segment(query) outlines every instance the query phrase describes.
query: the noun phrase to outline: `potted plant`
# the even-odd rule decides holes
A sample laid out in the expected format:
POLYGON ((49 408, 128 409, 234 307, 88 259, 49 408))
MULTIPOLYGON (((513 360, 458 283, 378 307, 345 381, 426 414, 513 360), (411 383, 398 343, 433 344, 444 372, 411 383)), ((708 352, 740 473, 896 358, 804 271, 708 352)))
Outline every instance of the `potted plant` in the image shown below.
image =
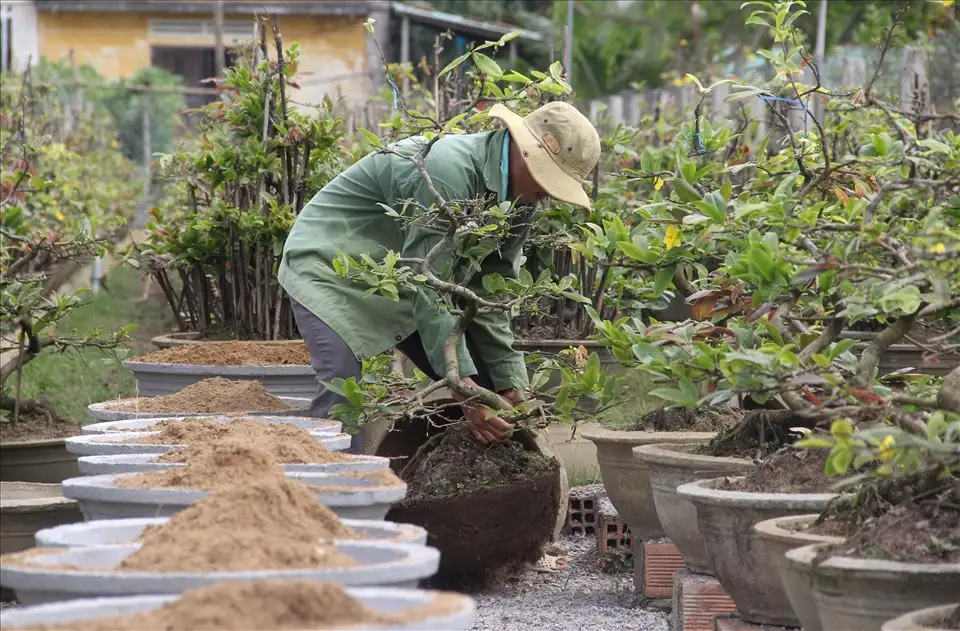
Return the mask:
POLYGON ((65 110, 57 92, 35 85, 29 71, 0 95, 0 213, 2 225, 0 316, 3 362, 0 372, 0 451, 3 460, 2 479, 53 483, 76 474, 76 460, 65 451, 63 438, 78 432, 77 426, 64 421, 46 401, 22 396, 23 367, 42 353, 75 352, 84 348, 102 348, 108 355, 121 344, 133 326, 115 332, 63 330, 62 320, 83 303, 81 292, 58 292, 71 273, 111 246, 131 212, 141 190, 135 166, 123 157, 110 130, 109 116, 95 101, 65 110))
POLYGON ((205 377, 261 379, 273 394, 315 396, 317 385, 303 344, 299 341, 289 300, 275 278, 284 240, 299 210, 335 173, 340 160, 341 121, 331 115, 332 103, 327 101, 309 111, 290 102, 288 91, 295 84, 300 52, 297 43, 284 47, 277 22, 258 21, 260 40, 244 50, 219 83, 220 99, 203 107, 199 138, 156 160, 160 178, 170 181, 172 192, 151 214, 145 243, 135 245, 126 260, 151 274, 164 293, 182 334, 214 343, 243 342, 206 350, 194 343, 161 350, 159 356, 127 364, 137 375, 142 395, 168 394, 205 377), (272 29, 273 40, 268 47, 268 32, 272 29))
POLYGON ((943 605, 910 612, 891 620, 883 625, 882 631, 947 631, 948 629, 960 627, 960 605, 943 605))

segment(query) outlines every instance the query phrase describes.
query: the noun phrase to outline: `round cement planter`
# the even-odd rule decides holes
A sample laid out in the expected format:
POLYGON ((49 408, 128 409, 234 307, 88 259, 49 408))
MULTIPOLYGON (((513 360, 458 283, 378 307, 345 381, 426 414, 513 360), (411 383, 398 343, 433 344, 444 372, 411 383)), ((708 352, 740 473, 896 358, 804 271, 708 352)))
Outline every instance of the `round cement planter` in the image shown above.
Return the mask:
MULTIPOLYGON (((878 375, 880 376, 906 368, 913 368, 915 372, 940 376, 945 376, 953 369, 960 365, 960 361, 955 356, 943 355, 938 363, 926 363, 923 348, 911 343, 896 343, 888 346, 880 355, 878 366, 878 375)), ((853 339, 858 341, 850 351, 858 357, 868 348, 870 343, 876 338, 877 333, 873 332, 843 331, 840 335, 840 339, 853 339)))
POLYGON ((957 608, 960 607, 960 603, 931 607, 908 613, 889 621, 882 626, 882 631, 948 631, 945 623, 957 608))
MULTIPOLYGON (((110 422, 94 423, 83 427, 81 435, 118 433, 123 432, 146 432, 158 430, 155 426, 158 422, 169 421, 186 420, 197 416, 176 416, 174 417, 153 417, 110 422)), ((341 433, 342 423, 335 421, 310 417, 269 415, 262 416, 248 417, 264 423, 290 423, 303 429, 321 432, 328 435, 341 433)), ((205 415, 213 420, 221 422, 231 422, 234 418, 222 416, 205 415)))
MULTIPOLYGON (((163 463, 151 462, 157 458, 157 454, 122 454, 106 456, 85 456, 78 459, 80 473, 85 476, 143 472, 162 470, 185 465, 177 463, 163 463)), ((319 474, 340 473, 364 473, 387 470, 391 461, 387 458, 347 454, 351 460, 344 462, 305 464, 291 464, 283 465, 284 471, 290 473, 315 473, 319 474)))
MULTIPOLYGON (((164 524, 169 520, 168 516, 157 518, 140 518, 99 520, 61 525, 36 531, 35 538, 37 547, 82 547, 96 545, 110 545, 136 543, 141 534, 147 526, 164 524)), ((427 530, 410 524, 399 524, 385 521, 345 519, 341 522, 355 530, 362 540, 387 541, 425 545, 427 537, 427 530)))
MULTIPOLYGON (((115 616, 152 611, 178 598, 169 596, 133 596, 104 599, 75 600, 70 602, 42 605, 4 612, 4 628, 13 630, 18 628, 54 625, 67 625, 83 621, 93 621, 115 616)), ((379 613, 388 614, 414 608, 428 607, 438 593, 424 590, 367 587, 346 589, 348 593, 368 608, 379 613)), ((447 598, 456 598, 459 602, 453 611, 412 620, 406 623, 387 626, 366 625, 362 628, 371 631, 463 631, 472 628, 476 617, 475 602, 467 596, 447 594, 447 598)))
POLYGON ((805 515, 780 517, 760 522, 755 525, 756 532, 766 543, 790 605, 804 631, 824 631, 813 600, 810 575, 803 574, 786 563, 786 552, 795 548, 815 543, 841 543, 844 538, 811 534, 796 529, 813 522, 819 515, 814 513, 805 515))
POLYGON ((771 547, 754 529, 754 524, 776 517, 807 514, 821 511, 835 494, 758 493, 720 490, 716 488, 726 477, 682 484, 677 490, 678 495, 694 504, 697 510, 698 521, 705 545, 717 578, 736 605, 738 612, 743 619, 753 623, 786 626, 799 626, 776 570, 771 547))
POLYGON ((714 571, 699 528, 696 509, 693 504, 677 495, 677 487, 688 482, 726 475, 737 475, 752 469, 754 465, 746 459, 707 456, 690 453, 699 443, 683 445, 647 445, 634 448, 632 453, 635 459, 647 466, 657 515, 665 534, 681 553, 687 568, 694 572, 712 576, 714 571))
POLYGON ((635 447, 653 444, 676 443, 700 443, 711 439, 716 434, 699 432, 664 432, 616 431, 600 428, 585 431, 583 435, 597 446, 597 457, 603 483, 609 498, 622 520, 630 527, 632 535, 641 541, 665 536, 657 515, 647 463, 634 458, 632 451, 635 447))
MULTIPOLYGON (((120 432, 111 434, 96 434, 77 436, 66 439, 67 451, 76 456, 83 456, 129 454, 159 454, 185 445, 164 445, 133 443, 127 442, 136 438, 157 433, 155 432, 120 432)), ((310 433, 331 450, 340 451, 347 449, 350 444, 350 436, 346 434, 331 435, 323 432, 311 431, 310 433)))
MULTIPOLYGON (((0 554, 19 552, 34 546, 35 535, 38 531, 76 522, 82 519, 77 503, 73 500, 63 497, 60 484, 44 484, 20 482, 0 482, 0 554)), ((0 592, 3 600, 13 600, 13 595, 3 588, 0 592)))
POLYGON ((858 631, 880 631, 885 623, 899 616, 928 607, 956 603, 960 590, 960 564, 926 564, 831 556, 822 562, 814 564, 815 557, 826 544, 814 544, 790 550, 786 555, 788 565, 803 568, 812 575, 813 598, 823 628, 828 630, 839 629, 854 629, 858 631))
MULTIPOLYGON (((78 501, 85 520, 157 517, 169 517, 206 496, 209 491, 198 489, 159 489, 120 487, 116 485, 117 479, 137 474, 122 474, 80 477, 63 481, 64 496, 78 501)), ((343 519, 366 519, 383 520, 391 505, 402 500, 406 493, 406 484, 388 486, 357 478, 346 477, 338 474, 318 474, 292 473, 287 476, 314 487, 333 487, 333 490, 313 489, 319 502, 327 506, 343 519)))
POLYGON ((68 478, 77 476, 78 472, 76 456, 69 453, 65 445, 65 438, 4 443, 0 443, 0 481, 42 483, 52 483, 57 484, 68 478))
POLYGON ((134 372, 137 379, 138 389, 141 396, 158 396, 177 392, 196 382, 213 377, 222 377, 234 380, 254 380, 262 382, 267 391, 277 396, 312 398, 318 393, 318 383, 312 367, 308 365, 248 366, 173 364, 131 361, 124 361, 125 366, 134 372))
POLYGON ((139 544, 132 544, 67 548, 48 554, 38 554, 21 563, 0 566, 0 582, 14 590, 20 603, 28 605, 91 597, 154 594, 179 594, 187 590, 225 580, 304 579, 333 582, 346 586, 415 587, 420 579, 430 577, 439 565, 439 553, 431 547, 405 543, 354 541, 335 542, 338 551, 351 557, 358 563, 355 567, 341 568, 215 572, 118 572, 113 570, 124 558, 139 548, 139 544))
MULTIPOLYGON (((99 423, 134 419, 209 416, 216 415, 211 413, 191 412, 159 413, 155 412, 141 412, 126 410, 118 410, 117 408, 122 405, 136 402, 137 398, 129 398, 96 403, 88 405, 88 414, 99 423)), ((296 397, 278 397, 296 409, 308 409, 312 399, 296 397)), ((244 413, 249 416, 266 415, 292 415, 292 410, 285 412, 262 412, 252 411, 244 413)), ((83 430, 87 430, 90 426, 85 426, 83 430)))
MULTIPOLYGON (((199 332, 175 332, 157 336, 151 338, 151 343, 156 347, 160 349, 190 345, 221 343, 229 340, 210 340, 201 338, 199 332)), ((302 344, 302 340, 278 340, 260 341, 257 343, 268 345, 302 344)))

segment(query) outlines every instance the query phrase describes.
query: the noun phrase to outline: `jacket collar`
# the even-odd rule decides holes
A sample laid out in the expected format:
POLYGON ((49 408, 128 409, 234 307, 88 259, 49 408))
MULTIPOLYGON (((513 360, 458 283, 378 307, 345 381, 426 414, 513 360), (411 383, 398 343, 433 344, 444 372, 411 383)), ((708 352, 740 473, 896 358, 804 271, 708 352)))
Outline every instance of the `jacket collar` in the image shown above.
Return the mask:
POLYGON ((491 133, 487 141, 482 170, 486 188, 491 191, 497 193, 497 199, 499 199, 502 193, 501 174, 501 160, 503 144, 506 137, 506 129, 500 129, 491 133))

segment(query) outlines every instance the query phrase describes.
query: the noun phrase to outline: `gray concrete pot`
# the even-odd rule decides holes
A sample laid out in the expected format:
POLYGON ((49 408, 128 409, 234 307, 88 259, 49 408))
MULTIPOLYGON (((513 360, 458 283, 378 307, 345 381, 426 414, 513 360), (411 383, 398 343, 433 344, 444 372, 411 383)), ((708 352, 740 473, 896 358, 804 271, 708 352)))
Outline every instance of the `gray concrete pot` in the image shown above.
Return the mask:
MULTIPOLYGON (((49 484, 0 481, 0 555, 18 552, 33 547, 36 532, 79 521, 82 517, 77 503, 73 500, 63 497, 60 484, 49 484)), ((13 600, 13 595, 0 587, 0 599, 5 600, 13 600)))
POLYGON ((312 367, 308 365, 250 366, 172 364, 146 362, 128 360, 123 364, 136 375, 140 396, 157 396, 177 392, 196 382, 213 377, 222 377, 234 380, 251 380, 260 381, 269 393, 280 396, 312 398, 317 394, 319 385, 312 367))
POLYGON ((59 484, 62 480, 78 475, 76 456, 67 451, 64 438, 11 442, 0 443, 0 481, 13 482, 48 483, 59 484))
POLYGON ((716 576, 737 607, 739 615, 748 622, 785 626, 798 626, 798 622, 785 593, 774 564, 774 553, 767 541, 760 536, 753 527, 756 523, 777 517, 822 511, 835 494, 759 493, 719 490, 715 487, 726 478, 717 478, 682 484, 677 490, 678 495, 694 504, 697 510, 699 526, 716 576))
POLYGON ((755 466, 746 459, 707 456, 690 453, 699 443, 685 445, 677 444, 648 445, 634 448, 632 453, 635 459, 646 464, 649 471, 650 483, 657 515, 665 534, 677 548, 683 557, 686 567, 694 572, 712 576, 714 571, 699 528, 696 509, 693 504, 677 495, 677 487, 688 482, 725 475, 734 475, 744 473, 755 466))
POLYGON ((699 432, 669 432, 615 431, 601 428, 584 431, 583 436, 597 445, 597 457, 603 483, 609 498, 622 520, 628 524, 634 537, 643 540, 664 537, 664 531, 657 515, 647 464, 633 457, 633 449, 638 446, 669 443, 700 443, 710 440, 716 434, 699 432))
MULTIPOLYGON (((139 432, 154 431, 157 423, 167 421, 185 420, 198 417, 178 415, 171 417, 151 417, 118 421, 88 424, 82 428, 81 435, 121 433, 130 431, 139 432)), ((285 416, 277 414, 246 417, 265 423, 290 423, 303 429, 321 432, 325 434, 337 434, 341 432, 343 424, 338 421, 298 416, 285 416)), ((204 415, 220 422, 229 422, 235 418, 224 416, 204 415)))
POLYGON ((789 566, 800 566, 813 576, 813 597, 823 629, 829 630, 840 629, 862 631, 880 631, 886 622, 913 611, 940 605, 955 603, 960 595, 960 564, 926 564, 832 556, 820 563, 814 564, 814 559, 825 544, 813 544, 791 550, 785 554, 789 566))
MULTIPOLYGON (((38 547, 82 547, 96 545, 108 545, 136 543, 143 530, 149 526, 166 524, 170 517, 140 518, 99 520, 61 525, 36 531, 35 542, 38 547)), ((354 529, 363 540, 388 541, 426 545, 427 531, 419 526, 375 520, 365 520, 345 519, 341 522, 354 529)))
MULTIPOLYGON (((149 435, 157 432, 119 432, 112 434, 94 434, 71 437, 66 439, 67 451, 77 456, 111 455, 122 454, 159 454, 185 445, 157 445, 125 442, 139 437, 149 435)), ((319 440, 331 450, 340 451, 347 449, 350 445, 350 436, 346 434, 330 435, 323 432, 310 431, 312 435, 319 440)))
POLYGON ((819 516, 815 513, 803 515, 780 517, 760 522, 755 525, 756 532, 768 545, 772 559, 780 578, 784 591, 796 617, 804 631, 824 631, 813 600, 811 576, 800 572, 786 563, 786 552, 792 549, 815 543, 841 543, 844 538, 812 534, 792 529, 811 523, 819 516))
MULTIPOLYGON (((120 487, 116 486, 117 479, 137 474, 122 474, 81 477, 65 480, 63 484, 63 496, 77 500, 86 520, 154 517, 171 516, 207 495, 209 491, 189 489, 149 489, 120 487)), ((405 484, 390 486, 379 485, 366 480, 334 474, 291 473, 287 476, 308 485, 322 486, 349 487, 353 490, 339 490, 331 492, 315 492, 317 499, 343 519, 368 519, 383 520, 390 507, 404 498, 407 488, 405 484)))
POLYGON ((952 604, 926 608, 905 614, 887 622, 882 627, 882 631, 948 631, 944 623, 960 605, 960 601, 952 604))
POLYGON ((92 597, 155 594, 179 594, 189 589, 226 580, 303 579, 334 582, 346 586, 415 587, 420 579, 427 578, 435 573, 439 563, 439 553, 434 548, 406 543, 353 541, 342 541, 335 544, 338 551, 352 557, 359 564, 349 568, 208 572, 118 572, 112 571, 124 558, 139 548, 139 544, 131 544, 66 548, 61 551, 35 555, 20 563, 0 566, 0 584, 13 589, 21 603, 28 605, 92 597))
MULTIPOLYGON (((151 461, 157 458, 157 454, 122 454, 105 456, 84 456, 77 459, 81 475, 101 475, 142 472, 162 470, 186 465, 175 463, 157 463, 151 461)), ((315 473, 319 474, 338 473, 364 473, 387 470, 391 460, 382 457, 347 454, 351 460, 344 462, 313 464, 283 464, 284 471, 290 473, 315 473)))
MULTIPOLYGON (((133 596, 104 599, 85 599, 37 606, 4 612, 4 628, 14 629, 47 625, 64 625, 116 616, 150 611, 176 599, 176 595, 168 596, 133 596)), ((413 608, 427 607, 438 593, 424 590, 367 587, 346 589, 350 595, 372 610, 386 614, 413 608)), ((368 631, 465 631, 473 627, 476 616, 475 602, 468 596, 446 594, 460 601, 459 607, 448 613, 423 618, 399 625, 383 626, 363 626, 368 631)))
MULTIPOLYGON (((114 409, 120 405, 136 402, 136 398, 113 400, 90 404, 88 408, 88 413, 96 422, 104 422, 119 421, 142 418, 161 418, 207 416, 215 415, 210 413, 192 412, 185 412, 165 413, 126 411, 114 409)), ((309 408, 311 399, 299 397, 277 397, 297 409, 309 408)), ((265 412, 249 411, 248 415, 252 416, 259 415, 279 415, 279 412, 265 412)), ((290 414, 289 410, 286 414, 290 414)))

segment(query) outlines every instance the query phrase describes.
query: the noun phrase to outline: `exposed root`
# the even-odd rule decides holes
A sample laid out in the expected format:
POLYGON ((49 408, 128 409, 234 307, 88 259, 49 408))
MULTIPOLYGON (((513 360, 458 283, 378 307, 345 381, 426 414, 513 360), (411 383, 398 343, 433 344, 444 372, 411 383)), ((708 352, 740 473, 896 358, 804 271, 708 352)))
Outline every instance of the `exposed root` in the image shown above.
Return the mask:
POLYGON ((735 426, 717 436, 701 450, 705 454, 715 456, 745 457, 759 459, 776 451, 785 445, 791 443, 797 436, 790 431, 791 427, 810 425, 809 419, 799 417, 791 410, 749 410, 735 426))
POLYGON ((4 397, 0 399, 0 409, 12 411, 17 411, 21 414, 39 414, 43 416, 51 426, 64 420, 57 413, 52 404, 42 398, 28 399, 20 399, 18 406, 17 401, 14 397, 4 397))

